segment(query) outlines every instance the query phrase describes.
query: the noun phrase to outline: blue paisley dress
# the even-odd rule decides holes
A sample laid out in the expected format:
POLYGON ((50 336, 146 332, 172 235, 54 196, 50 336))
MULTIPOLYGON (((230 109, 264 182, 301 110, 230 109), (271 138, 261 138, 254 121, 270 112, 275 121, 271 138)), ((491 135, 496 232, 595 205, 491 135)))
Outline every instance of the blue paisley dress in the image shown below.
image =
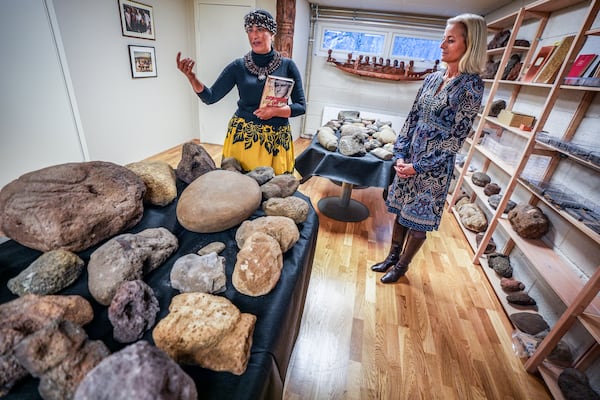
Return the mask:
POLYGON ((452 175, 455 157, 472 127, 473 121, 481 104, 484 87, 480 75, 463 73, 453 79, 443 86, 443 71, 438 71, 427 76, 418 92, 414 103, 394 146, 394 157, 404 159, 407 163, 412 162, 417 174, 409 178, 401 178, 396 175, 389 189, 386 204, 389 211, 398 215, 398 222, 406 227, 422 231, 432 231, 438 229, 441 219, 452 175))

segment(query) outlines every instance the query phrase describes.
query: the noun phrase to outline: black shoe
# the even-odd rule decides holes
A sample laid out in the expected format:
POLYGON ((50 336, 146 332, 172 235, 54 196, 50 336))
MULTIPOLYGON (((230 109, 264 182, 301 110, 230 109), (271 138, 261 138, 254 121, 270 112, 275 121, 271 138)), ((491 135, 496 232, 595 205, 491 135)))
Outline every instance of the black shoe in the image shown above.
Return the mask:
POLYGON ((406 267, 398 265, 394 265, 394 267, 383 276, 381 277, 380 281, 383 283, 393 283, 397 281, 403 276, 405 275, 408 269, 408 267, 406 267))
POLYGON ((396 264, 398 260, 398 258, 395 259, 391 257, 388 257, 383 261, 379 263, 375 264, 371 266, 371 270, 375 271, 376 272, 385 272, 396 264))

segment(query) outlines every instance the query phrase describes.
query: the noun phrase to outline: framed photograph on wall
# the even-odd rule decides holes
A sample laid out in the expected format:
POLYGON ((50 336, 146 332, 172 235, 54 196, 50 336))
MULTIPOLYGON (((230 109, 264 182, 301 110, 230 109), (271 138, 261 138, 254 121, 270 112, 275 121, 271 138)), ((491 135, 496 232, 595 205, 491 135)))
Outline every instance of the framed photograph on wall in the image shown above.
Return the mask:
POLYGON ((155 40, 155 28, 152 7, 138 2, 127 0, 118 0, 119 10, 121 22, 122 32, 124 36, 134 37, 155 40))
POLYGON ((143 46, 129 45, 129 52, 131 69, 133 78, 157 77, 155 49, 154 47, 143 46))

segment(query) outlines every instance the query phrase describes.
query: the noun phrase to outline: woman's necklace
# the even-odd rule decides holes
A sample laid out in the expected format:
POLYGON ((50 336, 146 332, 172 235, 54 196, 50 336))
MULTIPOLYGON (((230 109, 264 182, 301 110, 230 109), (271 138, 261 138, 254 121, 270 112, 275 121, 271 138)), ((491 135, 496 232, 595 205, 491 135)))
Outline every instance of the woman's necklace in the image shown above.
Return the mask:
POLYGON ((260 67, 255 63, 252 57, 252 52, 248 52, 244 57, 244 62, 245 66, 251 74, 256 75, 261 81, 266 79, 267 75, 271 73, 277 69, 281 64, 282 58, 280 52, 274 51, 273 57, 269 63, 266 66, 260 67))

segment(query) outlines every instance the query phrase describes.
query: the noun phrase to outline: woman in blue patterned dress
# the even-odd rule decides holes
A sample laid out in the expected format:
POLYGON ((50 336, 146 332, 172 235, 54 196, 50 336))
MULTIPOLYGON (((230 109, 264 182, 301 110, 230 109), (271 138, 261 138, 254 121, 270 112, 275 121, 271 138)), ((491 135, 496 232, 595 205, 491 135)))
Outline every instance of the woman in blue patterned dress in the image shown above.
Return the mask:
POLYGON ((293 173, 295 160, 292 135, 289 118, 305 114, 305 97, 300 73, 293 60, 284 57, 272 47, 273 38, 277 31, 277 24, 271 14, 261 9, 249 12, 244 18, 244 26, 252 50, 243 57, 235 60, 226 66, 212 86, 208 87, 198 80, 192 69, 196 62, 189 58, 181 59, 181 53, 177 54, 177 68, 188 78, 193 89, 205 104, 212 104, 220 100, 237 85, 239 98, 236 111, 230 120, 223 148, 223 158, 232 157, 238 160, 242 168, 246 172, 262 166, 271 166, 276 174, 293 173), (290 98, 289 104, 279 107, 259 107, 267 75, 273 75, 291 78, 295 81, 290 98))
POLYGON ((389 254, 385 260, 370 267, 377 272, 387 272, 380 280, 384 283, 395 282, 407 272, 409 264, 426 239, 426 231, 438 230, 452 175, 455 157, 472 127, 473 121, 481 104, 484 87, 479 74, 485 65, 487 30, 485 21, 480 15, 464 14, 448 20, 441 46, 441 61, 446 64, 446 69, 428 75, 419 90, 412 108, 394 146, 395 170, 396 174, 388 192, 386 203, 388 210, 396 215, 389 254))

